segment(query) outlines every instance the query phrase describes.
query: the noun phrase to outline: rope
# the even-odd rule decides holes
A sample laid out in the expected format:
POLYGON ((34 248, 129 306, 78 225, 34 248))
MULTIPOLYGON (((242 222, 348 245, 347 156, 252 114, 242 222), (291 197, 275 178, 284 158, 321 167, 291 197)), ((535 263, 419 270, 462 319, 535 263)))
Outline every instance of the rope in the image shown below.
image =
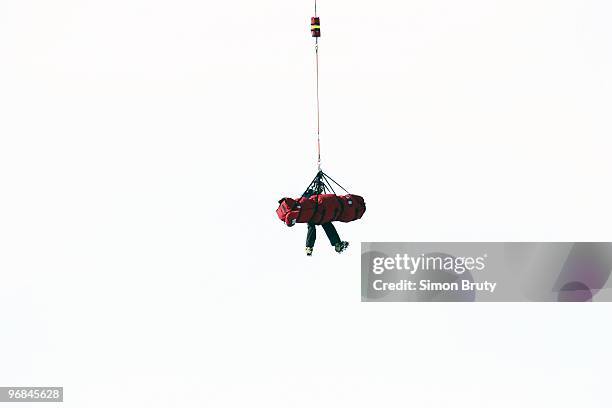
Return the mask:
MULTIPOLYGON (((323 193, 330 191, 335 195, 337 195, 331 183, 335 184, 348 194, 350 194, 343 186, 327 175, 321 170, 321 159, 320 136, 320 118, 319 71, 319 55, 318 36, 314 35, 315 25, 319 23, 313 19, 313 27, 312 28, 315 39, 315 56, 316 78, 316 107, 317 123, 316 127, 317 139, 317 160, 318 172, 314 179, 311 181, 306 190, 302 195, 304 198, 308 192, 314 192, 317 196, 323 193)), ((314 18, 318 17, 317 10, 317 0, 314 0, 314 18)))
POLYGON ((317 179, 320 177, 318 172, 317 174, 313 180, 310 183, 304 192, 301 196, 301 197, 305 197, 307 192, 315 186, 316 184, 317 179))
POLYGON ((331 183, 335 184, 348 194, 350 194, 348 190, 347 190, 341 185, 328 175, 321 171, 319 171, 312 181, 311 181, 306 189, 302 195, 303 198, 309 190, 312 191, 317 192, 321 190, 325 193, 328 189, 336 195, 336 193, 331 183))
MULTIPOLYGON (((321 169, 321 160, 320 137, 320 111, 319 88, 319 62, 318 41, 318 37, 315 37, 315 50, 316 72, 316 100, 317 122, 317 165, 319 172, 321 169)), ((317 17, 317 0, 314 0, 314 9, 315 17, 317 17)))
POLYGON ((337 195, 331 184, 324 173, 322 173, 322 177, 323 177, 325 183, 327 183, 327 186, 330 188, 334 195, 337 195))
POLYGON ((329 176, 328 175, 323 173, 323 177, 329 182, 330 179, 334 184, 336 184, 338 186, 348 194, 351 194, 345 188, 329 176))

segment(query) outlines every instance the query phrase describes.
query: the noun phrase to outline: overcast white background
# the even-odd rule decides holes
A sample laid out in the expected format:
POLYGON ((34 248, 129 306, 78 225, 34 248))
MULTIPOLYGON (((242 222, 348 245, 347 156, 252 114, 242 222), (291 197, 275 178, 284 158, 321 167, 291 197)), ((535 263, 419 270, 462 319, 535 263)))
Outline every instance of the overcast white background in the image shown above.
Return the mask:
POLYGON ((434 407, 609 407, 610 308, 609 304, 360 304, 360 241, 452 241, 475 240, 612 241, 611 147, 612 121, 612 4, 608 1, 441 0, 409 2, 321 0, 321 82, 323 170, 368 201, 368 210, 361 221, 337 226, 343 238, 353 243, 346 254, 336 255, 321 232, 313 258, 304 257, 305 226, 287 228, 275 216, 278 198, 301 193, 316 171, 314 128, 314 55, 309 30, 312 1, 0 0, 0 385, 64 385, 66 407, 356 407, 389 406, 434 407))

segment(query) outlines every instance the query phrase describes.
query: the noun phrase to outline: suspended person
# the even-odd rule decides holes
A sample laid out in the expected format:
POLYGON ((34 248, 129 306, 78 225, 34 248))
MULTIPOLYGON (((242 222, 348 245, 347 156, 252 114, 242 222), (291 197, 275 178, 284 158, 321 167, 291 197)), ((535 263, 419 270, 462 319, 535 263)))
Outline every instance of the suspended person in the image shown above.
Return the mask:
MULTIPOLYGON (((321 36, 320 23, 320 19, 317 14, 317 5, 315 0, 314 15, 311 19, 311 29, 312 35, 315 39, 316 85, 316 102, 317 124, 316 128, 317 142, 317 163, 319 171, 307 190, 302 197, 309 198, 313 195, 322 193, 325 189, 323 186, 326 180, 328 183, 327 177, 321 170, 320 137, 319 115, 320 111, 319 102, 319 37, 321 36)), ((342 209, 339 215, 342 222, 348 222, 360 219, 363 215, 366 209, 363 197, 351 194, 341 186, 330 178, 330 180, 343 189, 348 194, 345 196, 336 196, 338 200, 343 202, 340 205, 342 209), (350 213, 343 214, 346 205, 351 207, 350 213)), ((280 201, 277 210, 277 215, 289 228, 299 222, 304 222, 307 220, 299 217, 301 214, 300 199, 295 200, 291 199, 291 205, 287 204, 287 198, 285 197, 280 201)), ((335 228, 331 222, 321 224, 324 230, 336 252, 341 253, 348 247, 349 243, 341 240, 335 228)), ((312 256, 314 246, 316 238, 316 227, 314 223, 308 222, 308 227, 306 243, 306 255, 312 256)), ((321 221, 323 218, 324 210, 321 215, 321 221)), ((330 184, 330 190, 335 194, 330 184)), ((317 209, 315 205, 315 214, 317 209)))
MULTIPOLYGON (((321 224, 332 246, 334 246, 336 252, 341 253, 349 246, 349 242, 341 240, 337 231, 332 222, 327 222, 329 223, 321 224)), ((308 223, 308 227, 306 241, 306 246, 305 251, 307 256, 312 256, 313 251, 316 238, 316 225, 313 223, 308 223)), ((304 197, 308 198, 318 193, 312 190, 308 190, 304 195, 304 197)))

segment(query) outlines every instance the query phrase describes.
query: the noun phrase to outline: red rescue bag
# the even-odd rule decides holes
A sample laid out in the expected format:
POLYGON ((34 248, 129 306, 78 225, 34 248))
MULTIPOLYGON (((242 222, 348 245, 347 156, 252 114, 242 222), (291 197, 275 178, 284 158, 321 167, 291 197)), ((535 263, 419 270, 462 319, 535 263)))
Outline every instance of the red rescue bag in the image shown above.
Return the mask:
POLYGON ((361 218, 365 212, 366 208, 364 200, 361 196, 350 194, 341 196, 332 194, 322 194, 309 197, 302 197, 298 199, 284 198, 279 201, 279 206, 276 212, 280 220, 284 222, 287 226, 292 226, 298 223, 311 223, 319 225, 334 221, 350 222, 361 218))

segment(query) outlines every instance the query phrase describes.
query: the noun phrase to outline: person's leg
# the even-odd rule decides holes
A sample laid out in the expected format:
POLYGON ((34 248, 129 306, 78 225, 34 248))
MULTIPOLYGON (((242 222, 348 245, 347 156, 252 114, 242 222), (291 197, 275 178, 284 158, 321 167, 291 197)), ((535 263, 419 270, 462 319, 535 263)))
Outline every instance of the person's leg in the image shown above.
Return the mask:
POLYGON ((330 241, 331 245, 335 247, 336 252, 341 253, 348 247, 349 243, 345 241, 341 241, 336 229, 331 222, 322 225, 330 241))
POLYGON ((327 223, 322 225, 322 226, 332 246, 335 246, 341 242, 341 240, 336 229, 331 222, 327 223))
POLYGON ((307 232, 306 245, 307 248, 313 248, 316 240, 316 228, 314 224, 308 223, 308 228, 307 232))

